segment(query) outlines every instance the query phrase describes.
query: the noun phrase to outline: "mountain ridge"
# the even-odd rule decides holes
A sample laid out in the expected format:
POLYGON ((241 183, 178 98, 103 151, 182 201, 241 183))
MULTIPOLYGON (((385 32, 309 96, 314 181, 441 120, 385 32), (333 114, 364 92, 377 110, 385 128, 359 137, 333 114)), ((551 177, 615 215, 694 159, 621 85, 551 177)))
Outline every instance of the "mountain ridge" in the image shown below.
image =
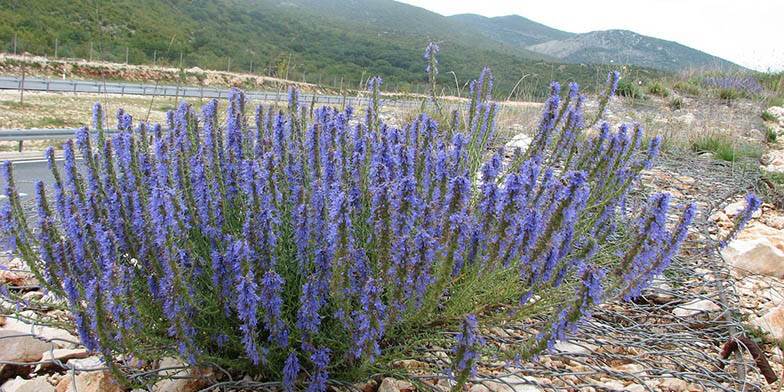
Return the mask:
POLYGON ((569 63, 582 64, 631 64, 671 72, 675 72, 690 68, 725 68, 744 69, 740 65, 673 41, 643 35, 629 30, 617 29, 600 30, 583 33, 574 33, 558 30, 518 15, 511 15, 495 17, 486 17, 474 14, 457 14, 449 17, 486 36, 513 46, 519 47, 550 56, 569 63))

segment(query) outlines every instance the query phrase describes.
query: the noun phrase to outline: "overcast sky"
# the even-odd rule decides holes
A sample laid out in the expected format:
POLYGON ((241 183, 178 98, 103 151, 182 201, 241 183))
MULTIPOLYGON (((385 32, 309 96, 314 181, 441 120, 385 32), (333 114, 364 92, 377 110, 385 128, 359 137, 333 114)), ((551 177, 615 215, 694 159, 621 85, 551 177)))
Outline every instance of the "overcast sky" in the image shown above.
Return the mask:
POLYGON ((498 16, 516 14, 551 27, 570 32, 581 33, 598 30, 623 29, 658 38, 675 41, 685 45, 726 59, 746 67, 762 71, 775 70, 784 70, 784 0, 559 0, 398 0, 445 15, 472 13, 488 16, 498 16))

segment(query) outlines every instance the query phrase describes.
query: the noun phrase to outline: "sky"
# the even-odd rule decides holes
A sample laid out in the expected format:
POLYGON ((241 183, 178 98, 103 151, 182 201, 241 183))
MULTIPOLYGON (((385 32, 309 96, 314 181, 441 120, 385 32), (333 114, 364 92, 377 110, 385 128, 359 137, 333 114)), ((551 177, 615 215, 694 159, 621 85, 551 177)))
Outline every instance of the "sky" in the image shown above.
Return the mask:
POLYGON ((623 29, 645 35, 676 42, 734 62, 745 67, 761 71, 784 71, 784 0, 553 0, 536 1, 522 0, 397 0, 402 2, 418 6, 443 15, 474 13, 489 17, 516 14, 557 29, 575 33, 581 33, 598 30, 623 29))

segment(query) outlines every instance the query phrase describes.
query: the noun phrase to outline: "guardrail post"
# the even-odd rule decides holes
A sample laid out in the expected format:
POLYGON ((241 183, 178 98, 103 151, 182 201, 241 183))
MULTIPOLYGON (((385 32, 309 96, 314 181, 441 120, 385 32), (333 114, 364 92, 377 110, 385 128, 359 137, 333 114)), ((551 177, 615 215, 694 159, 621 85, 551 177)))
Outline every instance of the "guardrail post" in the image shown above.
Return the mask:
POLYGON ((26 66, 25 68, 25 63, 23 60, 22 65, 22 75, 20 87, 20 105, 23 106, 24 104, 24 92, 25 74, 26 66))
POLYGON ((20 154, 23 150, 23 140, 19 140, 18 145, 18 151, 20 154))

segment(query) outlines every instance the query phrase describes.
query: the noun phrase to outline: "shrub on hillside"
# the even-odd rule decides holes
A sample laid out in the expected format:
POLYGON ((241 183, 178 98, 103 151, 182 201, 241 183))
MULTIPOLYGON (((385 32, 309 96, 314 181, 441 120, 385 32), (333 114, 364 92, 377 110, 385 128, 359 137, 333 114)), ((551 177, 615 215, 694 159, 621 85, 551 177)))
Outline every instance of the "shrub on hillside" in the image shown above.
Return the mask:
POLYGON ((630 81, 625 79, 620 79, 617 85, 616 95, 636 99, 640 99, 644 98, 642 91, 639 86, 630 81))
POLYGON ((14 184, 12 164, 4 164, 8 198, 0 212, 5 244, 24 260, 49 292, 66 300, 82 344, 101 355, 122 380, 118 357, 150 359, 178 355, 191 364, 215 364, 236 373, 251 373, 290 390, 307 384, 312 391, 325 391, 328 378, 352 380, 374 373, 396 360, 412 355, 412 340, 442 339, 438 329, 459 331, 449 372, 460 382, 473 375, 484 352, 478 327, 540 317, 546 320, 525 344, 493 353, 505 359, 526 360, 563 339, 600 301, 634 297, 667 266, 684 238, 695 211, 694 203, 679 209, 680 222, 669 227, 670 194, 656 193, 643 203, 626 204, 644 168, 650 168, 662 142, 658 136, 642 149, 642 127, 601 123, 597 134, 589 138, 582 133, 599 122, 620 76, 612 72, 598 112, 588 120, 583 113, 585 99, 573 82, 563 99, 555 82, 530 147, 506 162, 503 148, 493 149, 496 104, 490 102, 493 79, 488 69, 470 85, 471 102, 467 115, 448 130, 424 114, 399 129, 385 123, 379 115, 381 78, 370 79, 368 107, 360 120, 352 107, 307 109, 292 88, 285 109, 257 106, 253 117, 247 113, 250 104, 241 90, 232 90, 225 117, 219 117, 213 100, 198 113, 186 102, 170 115, 167 127, 134 122, 130 114, 120 113, 117 134, 107 138, 102 109, 97 103, 93 130, 83 128, 65 145, 63 170, 55 164, 53 149, 46 150, 53 176, 51 197, 42 181, 36 182, 38 216, 30 226, 14 184))

